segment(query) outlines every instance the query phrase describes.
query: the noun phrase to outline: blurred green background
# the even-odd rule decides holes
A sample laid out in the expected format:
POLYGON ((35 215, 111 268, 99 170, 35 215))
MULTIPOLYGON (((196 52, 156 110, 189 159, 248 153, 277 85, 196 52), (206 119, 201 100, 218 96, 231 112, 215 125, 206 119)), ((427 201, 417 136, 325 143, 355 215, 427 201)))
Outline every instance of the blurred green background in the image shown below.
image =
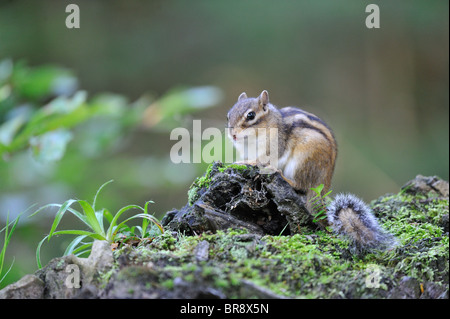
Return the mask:
MULTIPOLYGON (((99 186, 110 179, 115 180, 103 192, 99 202, 113 212, 128 204, 143 205, 146 200, 154 200, 153 211, 159 219, 169 210, 183 206, 187 201, 187 190, 194 178, 202 173, 206 164, 172 164, 168 155, 174 142, 169 139, 171 128, 181 126, 190 129, 193 119, 202 119, 202 128, 210 127, 225 128, 226 113, 243 90, 254 97, 267 88, 272 103, 279 106, 296 105, 321 117, 333 128, 339 144, 339 154, 332 188, 334 192, 352 192, 369 201, 389 192, 397 192, 404 183, 419 174, 436 175, 448 180, 449 164, 449 2, 436 0, 360 1, 349 0, 291 1, 247 0, 215 1, 182 0, 148 1, 127 0, 90 1, 10 1, 0 0, 0 143, 10 143, 0 159, 0 229, 5 225, 7 213, 13 218, 35 203, 35 208, 50 203, 61 203, 70 198, 91 200, 99 186), (70 3, 79 4, 81 20, 79 29, 66 29, 66 6, 70 3), (371 3, 379 4, 381 29, 367 29, 365 7, 371 3), (56 131, 46 122, 49 118, 66 123, 56 131), (40 133, 31 129, 27 136, 25 126, 39 123, 40 133)), ((7 250, 6 267, 15 259, 14 266, 0 287, 36 270, 35 252, 38 241, 49 231, 54 211, 27 219, 33 208, 24 214, 7 250)), ((43 263, 63 253, 65 241, 53 240, 43 247, 43 263)), ((69 217, 62 228, 74 228, 69 217)))

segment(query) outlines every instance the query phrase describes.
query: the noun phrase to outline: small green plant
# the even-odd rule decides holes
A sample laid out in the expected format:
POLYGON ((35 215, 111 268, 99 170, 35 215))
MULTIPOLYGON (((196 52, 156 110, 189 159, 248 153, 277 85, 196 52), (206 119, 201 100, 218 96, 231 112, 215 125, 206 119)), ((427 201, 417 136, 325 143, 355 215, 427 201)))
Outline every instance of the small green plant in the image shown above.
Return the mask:
POLYGON ((2 277, 2 274, 6 250, 7 247, 10 241, 12 234, 14 231, 19 220, 20 216, 20 215, 14 220, 10 223, 9 220, 9 214, 7 216, 6 225, 2 230, 1 228, 0 233, 5 232, 4 237, 4 241, 0 251, 0 283, 2 282, 11 269, 14 262, 14 260, 12 263, 10 267, 5 273, 2 277))
POLYGON ((327 204, 328 196, 331 194, 332 190, 328 191, 326 194, 322 195, 322 191, 324 187, 324 184, 321 184, 315 188, 310 188, 316 195, 309 200, 311 204, 314 213, 313 218, 314 216, 313 222, 319 222, 319 223, 323 220, 327 218, 327 204))
POLYGON ((42 244, 56 235, 77 235, 66 248, 64 255, 68 255, 73 254, 78 256, 90 253, 92 246, 94 240, 105 240, 112 244, 123 242, 131 238, 138 238, 143 239, 151 233, 151 229, 148 227, 151 221, 155 227, 156 226, 160 234, 164 233, 162 226, 156 218, 148 213, 148 205, 154 201, 147 201, 144 207, 136 205, 129 205, 122 208, 113 216, 107 209, 96 210, 95 207, 98 195, 103 188, 113 181, 110 181, 103 184, 98 190, 94 198, 92 205, 84 200, 80 200, 70 199, 62 204, 49 204, 42 207, 32 214, 31 217, 46 208, 51 207, 59 207, 54 220, 49 234, 42 239, 39 243, 36 252, 36 259, 39 268, 43 268, 39 257, 42 244), (56 230, 62 218, 66 212, 70 212, 87 226, 90 230, 56 230), (143 212, 134 215, 119 223, 119 219, 123 213, 135 209, 143 212), (142 218, 142 226, 129 227, 127 224, 131 219, 142 218), (76 210, 70 206, 76 203, 80 205, 81 211, 76 210), (105 219, 109 224, 108 228, 105 227, 105 219), (88 242, 82 242, 87 239, 91 241, 88 242))

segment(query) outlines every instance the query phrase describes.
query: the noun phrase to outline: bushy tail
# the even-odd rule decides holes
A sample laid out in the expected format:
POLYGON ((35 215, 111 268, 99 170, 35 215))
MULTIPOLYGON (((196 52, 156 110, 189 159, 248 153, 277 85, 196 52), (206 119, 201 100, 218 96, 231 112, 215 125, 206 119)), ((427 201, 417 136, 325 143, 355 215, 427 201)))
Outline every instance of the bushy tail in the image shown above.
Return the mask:
POLYGON ((334 232, 349 239, 352 245, 352 250, 359 253, 376 249, 388 249, 394 247, 396 243, 394 236, 388 233, 380 227, 376 218, 369 207, 359 198, 351 194, 338 194, 333 201, 328 207, 327 218, 334 232))

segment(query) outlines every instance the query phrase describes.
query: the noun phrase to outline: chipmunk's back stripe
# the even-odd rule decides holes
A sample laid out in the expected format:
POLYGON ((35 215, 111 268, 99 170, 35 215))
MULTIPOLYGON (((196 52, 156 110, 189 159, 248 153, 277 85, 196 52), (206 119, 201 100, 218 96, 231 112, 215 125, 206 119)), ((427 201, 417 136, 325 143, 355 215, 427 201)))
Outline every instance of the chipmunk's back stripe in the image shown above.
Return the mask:
POLYGON ((334 136, 331 130, 324 121, 312 114, 304 111, 300 109, 292 107, 288 107, 280 110, 283 118, 291 118, 289 122, 291 122, 288 132, 290 134, 293 129, 297 128, 310 129, 315 131, 321 134, 331 145, 335 144, 334 136))
POLYGON ((309 113, 297 108, 292 108, 290 107, 286 110, 280 110, 281 113, 283 118, 286 117, 294 116, 298 114, 301 114, 306 116, 309 120, 313 121, 318 122, 323 125, 327 128, 329 128, 327 124, 324 121, 317 117, 309 113))
POLYGON ((330 144, 334 144, 333 141, 331 141, 329 137, 324 131, 319 128, 309 124, 304 121, 298 120, 294 122, 293 122, 291 126, 289 128, 289 134, 290 134, 292 130, 296 128, 309 129, 313 130, 319 133, 323 136, 325 137, 325 138, 330 144))

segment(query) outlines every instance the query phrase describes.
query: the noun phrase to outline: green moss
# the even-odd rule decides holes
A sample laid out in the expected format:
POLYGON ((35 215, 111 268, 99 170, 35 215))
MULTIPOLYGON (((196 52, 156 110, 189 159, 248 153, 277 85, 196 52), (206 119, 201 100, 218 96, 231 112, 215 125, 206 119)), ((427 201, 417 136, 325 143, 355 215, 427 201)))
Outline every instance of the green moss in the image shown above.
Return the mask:
POLYGON ((161 250, 173 250, 175 249, 176 239, 168 232, 164 232, 163 234, 155 238, 155 239, 151 244, 150 246, 161 250))
POLYGON ((164 281, 160 284, 165 288, 171 290, 173 289, 174 285, 173 279, 168 279, 164 281))
POLYGON ((373 209, 381 219, 383 227, 391 232, 400 240, 401 244, 416 242, 423 239, 441 237, 444 233, 440 223, 444 215, 449 214, 448 200, 436 199, 432 197, 428 198, 423 195, 416 196, 410 195, 400 194, 396 196, 388 196, 380 200, 373 202, 373 209))
POLYGON ((99 285, 101 289, 105 288, 107 284, 113 275, 117 270, 117 267, 114 267, 109 270, 104 272, 101 272, 98 277, 99 285))
POLYGON ((237 171, 243 171, 248 169, 248 166, 243 164, 229 164, 218 168, 219 172, 223 173, 224 172, 228 169, 233 169, 237 171))
POLYGON ((201 189, 209 187, 211 182, 211 173, 215 165, 220 173, 232 172, 232 170, 241 171, 248 169, 248 165, 238 164, 229 164, 225 165, 219 162, 215 162, 210 164, 206 170, 204 175, 196 178, 190 187, 188 191, 188 202, 190 206, 200 197, 199 193, 201 189))
POLYGON ((397 247, 381 256, 377 261, 392 267, 395 274, 404 274, 422 281, 429 281, 440 282, 448 284, 448 274, 449 240, 448 233, 445 234, 441 222, 444 216, 449 214, 448 200, 436 198, 434 194, 425 194, 415 195, 400 193, 373 202, 373 209, 381 217, 383 227, 395 235, 399 242, 397 247))
POLYGON ((211 173, 213 166, 214 162, 208 166, 208 167, 204 175, 196 178, 190 187, 188 191, 188 201, 189 205, 192 205, 199 197, 198 192, 203 188, 208 188, 210 184, 211 180, 211 173))

